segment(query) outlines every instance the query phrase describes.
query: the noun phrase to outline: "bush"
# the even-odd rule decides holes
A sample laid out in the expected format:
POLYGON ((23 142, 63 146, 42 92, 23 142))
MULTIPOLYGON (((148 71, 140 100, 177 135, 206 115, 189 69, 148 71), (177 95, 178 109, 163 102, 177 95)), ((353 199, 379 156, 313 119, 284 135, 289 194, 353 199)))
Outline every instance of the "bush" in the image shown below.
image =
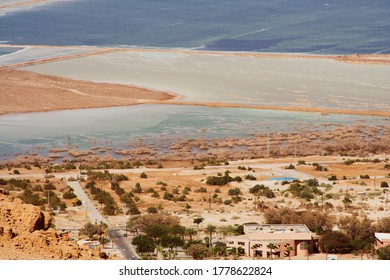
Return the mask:
POLYGON ((140 179, 141 178, 145 179, 148 178, 147 174, 144 172, 143 171, 140 175, 140 179))
POLYGON ((230 205, 232 202, 232 200, 228 199, 230 200, 224 200, 224 205, 230 205))
POLYGON ((237 188, 229 189, 228 194, 229 195, 233 196, 234 195, 241 195, 242 193, 240 189, 236 187, 237 188))
POLYGON ((315 169, 317 171, 328 171, 328 168, 326 167, 322 167, 324 166, 317 165, 315 169))
POLYGON ((295 169, 295 166, 292 164, 291 164, 287 166, 286 165, 285 169, 295 169))
POLYGON ((389 188, 389 186, 387 182, 386 181, 382 181, 380 187, 383 188, 389 188))
POLYGON ((194 192, 199 193, 206 193, 207 191, 207 189, 203 187, 199 187, 201 188, 195 190, 194 192))
POLYGON ((20 171, 16 169, 12 172, 16 175, 19 175, 20 173, 20 171))
POLYGON ((383 247, 377 250, 376 252, 378 256, 379 259, 382 260, 390 260, 390 245, 383 247))
POLYGON ((147 210, 148 214, 154 214, 158 213, 158 209, 155 207, 148 207, 147 210))
POLYGON ((329 181, 337 181, 337 176, 335 175, 330 175, 328 178, 329 181))
POLYGON ((173 194, 168 192, 165 192, 163 198, 164 199, 170 201, 174 200, 174 198, 175 198, 173 194))
POLYGON ((263 196, 269 198, 274 198, 276 197, 275 194, 270 188, 263 185, 258 185, 258 184, 253 187, 249 189, 249 192, 256 195, 263 196))
POLYGON ((323 235, 322 235, 320 240, 319 240, 318 244, 323 252, 339 253, 351 253, 353 249, 353 247, 351 241, 346 235, 341 232, 330 232, 323 235))
POLYGON ((250 174, 246 174, 248 175, 245 175, 245 179, 250 180, 254 180, 252 181, 257 180, 256 177, 250 174))
POLYGON ((139 194, 143 192, 141 191, 143 191, 141 186, 140 183, 136 183, 135 187, 131 190, 133 191, 131 192, 139 194))
POLYGON ((77 197, 72 191, 68 191, 64 193, 63 196, 64 199, 73 199, 77 197))

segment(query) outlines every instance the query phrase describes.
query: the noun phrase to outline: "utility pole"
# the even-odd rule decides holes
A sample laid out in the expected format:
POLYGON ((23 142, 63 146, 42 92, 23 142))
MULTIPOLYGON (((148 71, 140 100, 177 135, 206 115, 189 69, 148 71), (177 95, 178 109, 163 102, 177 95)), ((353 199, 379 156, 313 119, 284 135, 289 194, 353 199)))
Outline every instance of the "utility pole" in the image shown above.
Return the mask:
POLYGON ((48 202, 48 208, 50 213, 50 192, 48 189, 47 193, 48 191, 48 198, 47 196, 48 202))
POLYGON ((297 156, 297 143, 295 140, 295 146, 294 155, 295 160, 297 156))
POLYGON ((67 153, 68 157, 67 162, 70 163, 70 156, 71 140, 70 136, 68 133, 67 140, 67 153))
POLYGON ((270 134, 268 129, 267 131, 267 155, 269 158, 270 154, 270 134))

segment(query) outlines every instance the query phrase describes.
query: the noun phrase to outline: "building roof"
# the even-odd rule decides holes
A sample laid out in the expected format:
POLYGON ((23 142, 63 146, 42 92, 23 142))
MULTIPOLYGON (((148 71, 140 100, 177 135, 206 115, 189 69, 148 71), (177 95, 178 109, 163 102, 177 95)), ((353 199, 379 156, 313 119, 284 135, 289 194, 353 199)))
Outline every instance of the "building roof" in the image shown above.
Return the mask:
POLYGON ((386 241, 390 241, 390 233, 375 233, 375 238, 376 238, 381 242, 386 241))
POLYGON ((309 230, 305 225, 281 225, 259 224, 251 224, 249 225, 244 225, 244 235, 227 237, 230 240, 236 240, 256 242, 256 241, 260 242, 264 241, 271 242, 276 242, 298 240, 311 240, 312 238, 316 238, 316 235, 309 230))
POLYGON ((311 233, 307 226, 303 224, 250 224, 248 225, 244 225, 244 230, 245 234, 258 233, 279 233, 283 234, 292 233, 311 233))

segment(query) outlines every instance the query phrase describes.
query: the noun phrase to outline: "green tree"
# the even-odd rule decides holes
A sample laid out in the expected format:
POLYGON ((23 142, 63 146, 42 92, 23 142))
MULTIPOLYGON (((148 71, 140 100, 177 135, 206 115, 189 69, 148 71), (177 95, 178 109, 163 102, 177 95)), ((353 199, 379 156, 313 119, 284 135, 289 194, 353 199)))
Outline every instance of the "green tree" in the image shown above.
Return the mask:
POLYGON ((291 252, 294 251, 294 247, 290 245, 286 247, 286 251, 288 255, 289 260, 291 260, 291 252))
POLYGON ((231 225, 227 225, 229 226, 220 226, 218 229, 219 234, 221 234, 224 238, 229 235, 235 235, 235 228, 231 225))
POLYGON ((205 233, 209 234, 209 243, 210 241, 209 246, 213 245, 212 244, 212 235, 217 232, 217 227, 214 225, 209 224, 209 226, 208 224, 205 230, 205 233))
POLYGON ((150 236, 143 234, 139 234, 134 237, 132 241, 132 245, 136 246, 136 248, 137 252, 141 253, 154 252, 155 248, 155 244, 154 240, 150 236))
POLYGON ((187 252, 188 254, 192 256, 193 259, 197 260, 201 260, 205 258, 207 254, 208 250, 208 248, 203 244, 192 244, 188 247, 187 252))
POLYGON ((390 260, 390 245, 383 247, 377 250, 376 252, 378 256, 379 259, 382 260, 390 260))
POLYGON ((322 235, 318 243, 321 249, 321 251, 328 251, 334 253, 350 253, 353 249, 352 242, 351 244, 351 239, 345 234, 341 232, 335 231, 331 231, 333 232, 324 233, 326 234, 322 235), (326 248, 324 247, 327 246, 326 248))
POLYGON ((95 236, 99 235, 99 236, 103 235, 104 231, 104 229, 102 225, 101 224, 97 224, 87 223, 80 230, 80 234, 88 236, 89 239, 93 239, 95 236))
POLYGON ((197 230, 196 230, 192 228, 187 228, 186 231, 186 235, 189 236, 190 242, 192 242, 192 237, 197 234, 197 230))
POLYGON ((200 226, 198 225, 204 221, 204 218, 202 217, 197 217, 193 219, 193 223, 197 224, 197 228, 198 227, 200 226))
POLYGON ((271 242, 268 244, 267 243, 267 247, 270 251, 269 250, 269 254, 271 261, 273 258, 273 254, 274 254, 273 250, 277 248, 275 244, 271 242))

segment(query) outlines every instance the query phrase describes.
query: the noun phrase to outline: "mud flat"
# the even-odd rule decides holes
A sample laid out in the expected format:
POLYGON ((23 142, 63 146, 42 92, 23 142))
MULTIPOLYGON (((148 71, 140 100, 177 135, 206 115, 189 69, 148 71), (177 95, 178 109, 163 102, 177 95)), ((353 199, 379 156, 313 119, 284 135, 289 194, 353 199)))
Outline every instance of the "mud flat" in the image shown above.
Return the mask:
POLYGON ((45 111, 68 109, 91 108, 131 105, 143 103, 150 101, 161 101, 174 98, 174 95, 169 93, 157 92, 137 87, 132 87, 124 85, 117 85, 96 83, 85 81, 72 80, 53 76, 43 75, 25 71, 13 70, 0 70, 0 89, 1 93, 0 100, 0 114, 45 111))

